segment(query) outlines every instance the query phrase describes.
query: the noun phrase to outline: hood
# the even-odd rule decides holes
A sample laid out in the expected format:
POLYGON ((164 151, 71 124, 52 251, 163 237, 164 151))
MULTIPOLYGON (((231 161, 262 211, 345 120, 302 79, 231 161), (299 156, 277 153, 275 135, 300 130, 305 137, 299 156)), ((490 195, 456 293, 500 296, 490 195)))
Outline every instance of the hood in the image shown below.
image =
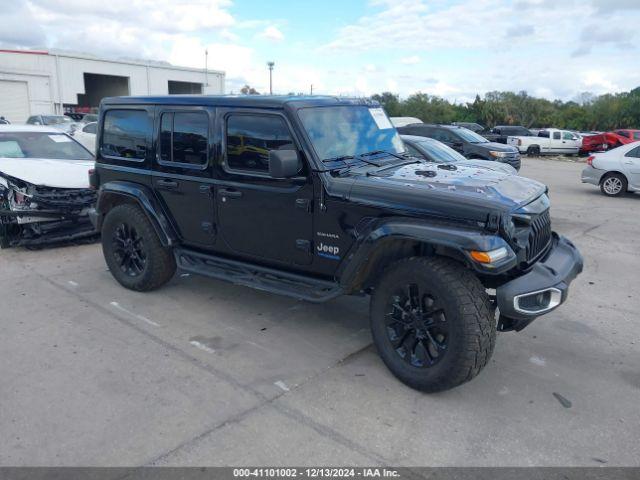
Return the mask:
POLYGON ((361 203, 373 204, 401 210, 412 210, 439 216, 463 218, 471 220, 485 221, 490 211, 511 211, 534 200, 546 191, 546 186, 534 180, 482 167, 459 165, 449 169, 445 165, 432 163, 420 163, 384 169, 372 170, 367 173, 357 175, 348 194, 349 199, 361 203))
POLYGON ((517 148, 512 146, 496 142, 485 142, 487 143, 471 144, 475 147, 478 147, 483 149, 504 152, 518 152, 517 148))
POLYGON ((67 188, 74 189, 89 188, 88 171, 94 167, 94 162, 90 160, 59 160, 24 158, 8 158, 0 157, 0 176, 5 175, 13 177, 34 185, 58 188, 67 188))

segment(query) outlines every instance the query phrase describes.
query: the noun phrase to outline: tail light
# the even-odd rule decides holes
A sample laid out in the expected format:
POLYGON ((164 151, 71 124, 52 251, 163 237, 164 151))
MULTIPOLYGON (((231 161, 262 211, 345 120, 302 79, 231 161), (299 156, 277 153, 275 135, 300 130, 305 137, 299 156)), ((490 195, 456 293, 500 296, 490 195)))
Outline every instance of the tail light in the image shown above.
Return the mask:
POLYGON ((593 166, 593 161, 595 158, 596 157, 592 155, 588 157, 586 161, 587 165, 592 166, 593 166))

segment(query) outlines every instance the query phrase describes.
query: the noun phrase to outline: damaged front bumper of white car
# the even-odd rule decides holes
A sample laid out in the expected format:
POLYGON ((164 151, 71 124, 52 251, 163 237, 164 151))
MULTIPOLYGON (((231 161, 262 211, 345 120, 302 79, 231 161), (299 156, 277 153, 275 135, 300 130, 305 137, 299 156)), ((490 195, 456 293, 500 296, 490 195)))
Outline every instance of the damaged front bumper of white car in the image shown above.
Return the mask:
POLYGON ((92 189, 57 188, 30 184, 22 180, 0 173, 0 249, 16 246, 36 246, 96 237, 97 233, 89 220, 88 211, 95 204, 96 194, 92 189))

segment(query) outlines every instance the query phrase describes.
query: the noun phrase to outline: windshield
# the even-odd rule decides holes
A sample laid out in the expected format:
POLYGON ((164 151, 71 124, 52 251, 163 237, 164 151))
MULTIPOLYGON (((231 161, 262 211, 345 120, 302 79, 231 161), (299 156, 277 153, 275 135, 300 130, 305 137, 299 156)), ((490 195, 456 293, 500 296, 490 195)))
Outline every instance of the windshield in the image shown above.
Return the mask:
POLYGON ((43 116, 43 120, 45 125, 53 125, 67 123, 72 123, 72 119, 70 117, 66 116, 43 116))
POLYGON ((323 160, 346 156, 355 156, 375 151, 384 151, 397 154, 405 151, 402 140, 384 112, 380 107, 345 105, 346 106, 302 108, 299 112, 299 116, 314 148, 318 156, 323 160))
POLYGON ((489 141, 480 135, 465 128, 458 128, 460 129, 455 129, 454 133, 455 133, 464 140, 471 143, 486 143, 489 141))
POLYGON ((465 160, 465 157, 446 145, 440 142, 435 142, 419 141, 418 144, 434 162, 450 163, 465 160))
POLYGON ((93 157, 90 152, 66 135, 40 132, 8 132, 4 133, 0 133, 0 157, 9 158, 28 158, 51 159, 76 160, 92 160, 93 157))

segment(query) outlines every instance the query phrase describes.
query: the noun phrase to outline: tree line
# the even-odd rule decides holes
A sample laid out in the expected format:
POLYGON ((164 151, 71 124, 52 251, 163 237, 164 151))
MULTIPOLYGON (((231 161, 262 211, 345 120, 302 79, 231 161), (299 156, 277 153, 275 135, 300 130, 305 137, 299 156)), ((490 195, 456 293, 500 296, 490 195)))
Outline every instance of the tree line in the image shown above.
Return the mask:
POLYGON ((402 100, 399 95, 387 92, 371 96, 383 105, 389 116, 405 116, 416 117, 429 123, 475 122, 487 127, 498 125, 520 125, 531 128, 554 127, 580 131, 606 131, 618 128, 640 128, 640 86, 628 92, 596 96, 589 93, 583 93, 575 100, 565 102, 560 100, 553 101, 528 95, 525 91, 517 92, 488 92, 482 98, 478 94, 474 101, 469 103, 452 103, 443 98, 418 92, 402 100))

